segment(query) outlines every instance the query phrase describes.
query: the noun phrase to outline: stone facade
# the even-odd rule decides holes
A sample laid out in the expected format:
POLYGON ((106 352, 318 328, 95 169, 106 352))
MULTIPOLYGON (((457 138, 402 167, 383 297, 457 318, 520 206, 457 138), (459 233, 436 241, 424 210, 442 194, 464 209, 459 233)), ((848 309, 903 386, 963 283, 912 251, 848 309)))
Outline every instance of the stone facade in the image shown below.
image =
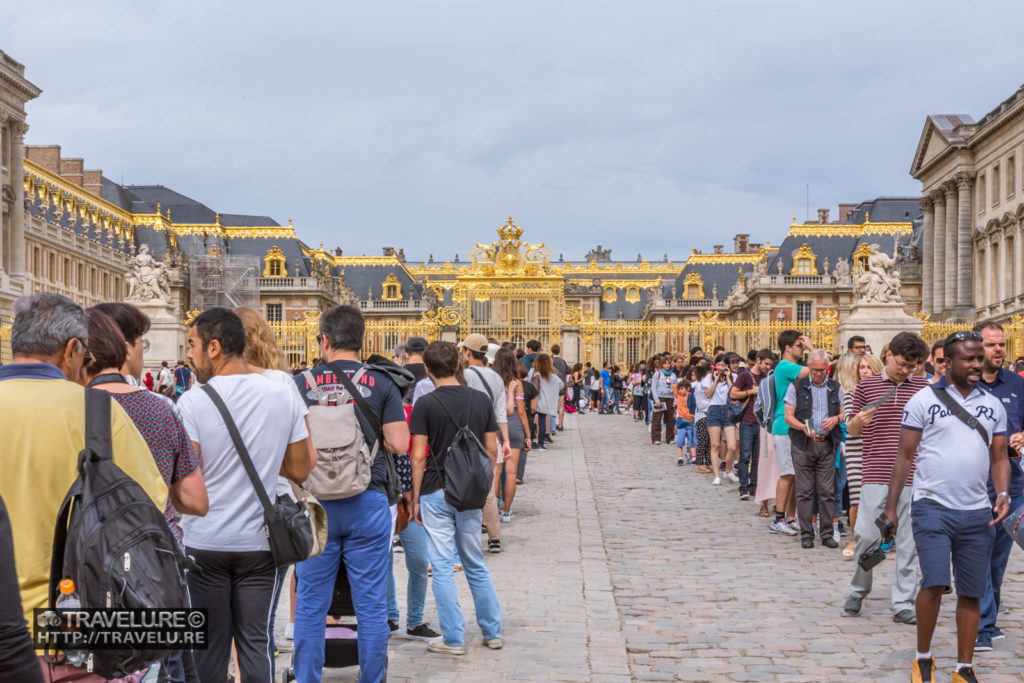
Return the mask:
POLYGON ((929 115, 913 161, 911 175, 922 182, 921 204, 924 210, 923 257, 923 310, 936 318, 950 317, 958 321, 990 317, 1006 321, 1024 310, 1024 165, 1024 86, 977 122, 968 115, 929 115))

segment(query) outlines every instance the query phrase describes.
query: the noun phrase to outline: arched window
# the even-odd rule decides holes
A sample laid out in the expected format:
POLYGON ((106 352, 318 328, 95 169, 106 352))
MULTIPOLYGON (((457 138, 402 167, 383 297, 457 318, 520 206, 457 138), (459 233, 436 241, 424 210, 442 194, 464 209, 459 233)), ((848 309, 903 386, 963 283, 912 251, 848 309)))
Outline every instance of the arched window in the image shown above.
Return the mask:
POLYGON ((394 301, 403 299, 402 287, 401 284, 394 273, 390 273, 386 278, 383 284, 382 291, 382 299, 394 301))
POLYGON ((816 255, 805 242, 793 255, 793 266, 790 274, 795 275, 817 275, 816 262, 816 255))
POLYGON ((265 257, 265 264, 263 273, 263 277, 267 278, 274 277, 272 278, 284 277, 287 275, 286 268, 286 260, 282 251, 277 246, 273 246, 267 253, 265 257))

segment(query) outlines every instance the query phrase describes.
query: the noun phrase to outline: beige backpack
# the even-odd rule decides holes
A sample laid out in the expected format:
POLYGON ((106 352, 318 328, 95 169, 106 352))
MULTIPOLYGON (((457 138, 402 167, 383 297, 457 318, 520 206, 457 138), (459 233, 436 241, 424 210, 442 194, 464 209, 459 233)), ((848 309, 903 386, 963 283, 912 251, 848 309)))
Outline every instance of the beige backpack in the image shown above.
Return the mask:
MULTIPOLYGON (((356 411, 356 406, 348 391, 326 393, 318 386, 312 373, 308 370, 303 373, 309 387, 317 396, 318 404, 310 407, 308 417, 310 434, 317 453, 317 463, 305 483, 305 488, 319 499, 327 500, 348 498, 364 492, 370 484, 373 464, 377 453, 379 440, 375 441, 371 449, 364 436, 356 411)), ((366 368, 360 368, 351 378, 352 385, 356 387, 366 368)))

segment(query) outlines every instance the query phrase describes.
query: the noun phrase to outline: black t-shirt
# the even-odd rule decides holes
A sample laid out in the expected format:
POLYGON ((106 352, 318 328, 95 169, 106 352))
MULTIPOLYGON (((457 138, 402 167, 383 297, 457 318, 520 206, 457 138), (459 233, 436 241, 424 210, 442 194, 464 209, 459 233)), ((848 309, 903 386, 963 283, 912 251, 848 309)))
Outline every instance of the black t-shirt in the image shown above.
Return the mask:
MULTIPOLYGON (((384 373, 376 371, 367 371, 361 378, 359 383, 356 387, 381 425, 405 421, 405 413, 401 395, 395 383, 384 373)), ((327 393, 339 393, 345 389, 330 366, 319 366, 309 369, 319 388, 327 393)), ((386 475, 387 470, 382 444, 372 467, 372 473, 369 488, 386 494, 386 475)), ((304 375, 300 374, 294 377, 300 393, 308 406, 316 405, 318 401, 316 393, 311 390, 304 375)), ((373 443, 377 436, 370 422, 357 406, 356 410, 364 435, 369 443, 373 443)), ((356 361, 342 360, 330 364, 343 370, 350 379, 363 365, 356 361)))
POLYGON ((404 397, 411 400, 416 384, 421 380, 427 378, 427 375, 424 363, 415 362, 417 363, 409 363, 404 366, 404 368, 413 374, 415 381, 410 384, 406 389, 404 393, 404 397))
POLYGON ((443 472, 445 455, 459 427, 467 424, 485 446, 485 433, 498 431, 491 402, 484 393, 464 385, 452 386, 440 386, 416 402, 410 417, 410 432, 414 435, 427 435, 429 454, 420 491, 421 495, 432 493, 443 487, 439 471, 443 472), (452 419, 459 421, 458 427, 452 419))

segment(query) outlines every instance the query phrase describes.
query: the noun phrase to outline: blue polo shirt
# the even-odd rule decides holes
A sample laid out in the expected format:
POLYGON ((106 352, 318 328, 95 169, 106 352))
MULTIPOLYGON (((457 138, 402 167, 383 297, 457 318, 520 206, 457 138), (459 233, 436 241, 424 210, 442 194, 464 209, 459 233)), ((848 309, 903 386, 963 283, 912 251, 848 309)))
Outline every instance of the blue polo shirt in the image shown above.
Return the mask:
MULTIPOLYGON (((978 386, 986 390, 1000 400, 1007 415, 1007 436, 1020 432, 1024 426, 1024 379, 1018 374, 1004 368, 1000 370, 994 382, 988 383, 983 379, 979 382, 978 386)), ((1021 466, 1021 456, 1013 449, 1008 447, 1011 475, 1009 491, 1012 498, 1024 494, 1024 470, 1021 466)), ((990 476, 988 483, 988 494, 994 503, 996 492, 990 476)))
POLYGON ((602 379, 602 383, 604 387, 610 387, 611 379, 611 373, 606 369, 601 369, 600 375, 602 379))
POLYGON ((67 378, 61 370, 52 364, 41 362, 33 362, 31 363, 12 363, 0 367, 0 381, 11 379, 35 379, 46 380, 57 379, 66 380, 67 378))

